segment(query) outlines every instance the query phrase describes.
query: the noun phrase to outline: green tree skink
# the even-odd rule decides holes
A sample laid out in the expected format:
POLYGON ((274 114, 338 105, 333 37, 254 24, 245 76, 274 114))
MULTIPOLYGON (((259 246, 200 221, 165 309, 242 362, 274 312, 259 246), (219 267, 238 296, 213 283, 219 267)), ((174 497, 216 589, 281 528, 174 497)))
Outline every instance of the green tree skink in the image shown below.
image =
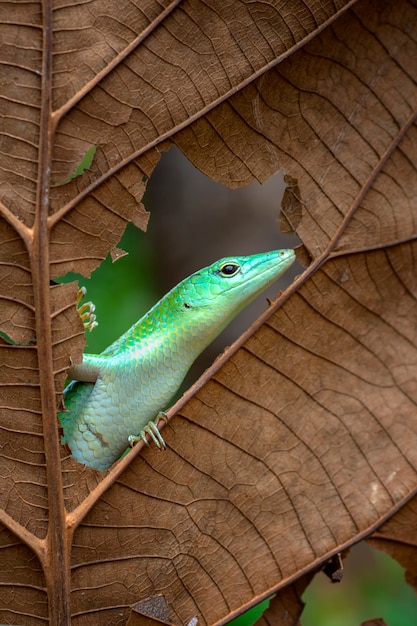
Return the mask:
POLYGON ((99 355, 84 354, 82 364, 71 367, 70 376, 75 379, 67 387, 64 394, 65 411, 59 414, 64 433, 62 441, 68 445, 74 458, 79 462, 99 470, 106 470, 119 458, 129 444, 149 435, 160 448, 166 446, 155 422, 179 387, 194 360, 218 335, 241 310, 288 269, 295 260, 294 250, 286 249, 242 257, 224 258, 196 272, 178 284, 125 333, 99 355))

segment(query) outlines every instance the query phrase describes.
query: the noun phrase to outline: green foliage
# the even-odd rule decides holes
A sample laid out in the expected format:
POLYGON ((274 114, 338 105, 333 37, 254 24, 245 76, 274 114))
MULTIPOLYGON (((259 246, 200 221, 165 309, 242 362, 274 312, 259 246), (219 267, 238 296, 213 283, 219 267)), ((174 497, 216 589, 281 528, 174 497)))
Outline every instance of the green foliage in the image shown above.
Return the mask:
POLYGON ((384 553, 374 550, 363 543, 355 547, 345 562, 345 574, 341 584, 333 584, 320 573, 309 586, 302 597, 306 605, 302 615, 302 626, 353 626, 373 617, 382 617, 389 626, 409 626, 417 621, 417 599, 412 588, 404 581, 404 571, 397 562, 384 553))
MULTIPOLYGON (((301 626, 358 626, 362 621, 376 617, 382 617, 388 626, 409 626, 417 622, 417 598, 411 586, 406 583, 403 568, 394 560, 384 553, 371 548, 363 542, 353 548, 348 558, 344 560, 345 572, 341 584, 332 584, 324 574, 319 573, 308 587, 303 595, 305 606, 301 618, 301 626)), ((231 622, 231 626, 253 626, 269 605, 269 601, 265 601, 231 622)))
POLYGON ((83 158, 72 174, 71 174, 65 179, 57 183, 58 185, 62 185, 66 184, 75 178, 81 175, 83 172, 91 167, 93 160, 97 147, 93 145, 85 153, 83 158))
POLYGON ((270 601, 266 600, 243 614, 230 623, 234 626, 250 626, 255 623, 262 615, 264 611, 268 608, 270 601))

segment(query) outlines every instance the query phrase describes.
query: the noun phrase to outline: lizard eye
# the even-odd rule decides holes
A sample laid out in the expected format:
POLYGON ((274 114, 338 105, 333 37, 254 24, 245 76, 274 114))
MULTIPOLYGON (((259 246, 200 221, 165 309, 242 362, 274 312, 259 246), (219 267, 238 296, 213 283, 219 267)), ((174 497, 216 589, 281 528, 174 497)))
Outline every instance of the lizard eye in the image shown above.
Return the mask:
POLYGON ((219 268, 219 273, 223 276, 228 277, 232 276, 238 272, 240 270, 240 266, 236 263, 229 262, 224 264, 219 268))

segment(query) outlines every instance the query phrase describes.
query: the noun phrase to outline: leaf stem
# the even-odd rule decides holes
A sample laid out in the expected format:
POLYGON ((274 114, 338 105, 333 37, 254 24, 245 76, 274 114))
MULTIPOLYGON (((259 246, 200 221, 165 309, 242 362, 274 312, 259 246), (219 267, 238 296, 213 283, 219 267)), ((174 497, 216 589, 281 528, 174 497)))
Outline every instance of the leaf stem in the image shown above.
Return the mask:
POLYGON ((29 254, 30 254, 34 296, 40 391, 43 421, 44 442, 49 511, 49 521, 46 542, 46 548, 40 556, 47 584, 48 594, 49 619, 51 624, 70 625, 70 571, 69 548, 66 544, 65 531, 65 523, 66 513, 64 503, 60 456, 60 443, 55 401, 55 386, 53 366, 49 276, 49 231, 48 226, 49 192, 52 157, 53 133, 51 121, 52 87, 52 0, 43 0, 43 36, 41 88, 42 100, 40 120, 40 135, 38 177, 35 217, 29 254))

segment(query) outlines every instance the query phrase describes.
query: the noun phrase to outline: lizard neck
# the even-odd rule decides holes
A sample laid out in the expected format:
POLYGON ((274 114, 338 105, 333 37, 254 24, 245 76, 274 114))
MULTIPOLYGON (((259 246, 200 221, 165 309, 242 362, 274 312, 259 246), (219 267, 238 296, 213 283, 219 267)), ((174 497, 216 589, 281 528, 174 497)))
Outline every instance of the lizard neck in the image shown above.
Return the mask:
POLYGON ((143 359, 147 354, 170 353, 175 353, 176 357, 183 355, 185 361, 191 364, 202 351, 221 331, 229 323, 229 318, 224 319, 224 315, 213 315, 213 311, 192 306, 178 298, 173 293, 166 297, 160 301, 125 333, 102 353, 103 356, 116 356, 120 354, 126 355, 135 353, 143 359))

